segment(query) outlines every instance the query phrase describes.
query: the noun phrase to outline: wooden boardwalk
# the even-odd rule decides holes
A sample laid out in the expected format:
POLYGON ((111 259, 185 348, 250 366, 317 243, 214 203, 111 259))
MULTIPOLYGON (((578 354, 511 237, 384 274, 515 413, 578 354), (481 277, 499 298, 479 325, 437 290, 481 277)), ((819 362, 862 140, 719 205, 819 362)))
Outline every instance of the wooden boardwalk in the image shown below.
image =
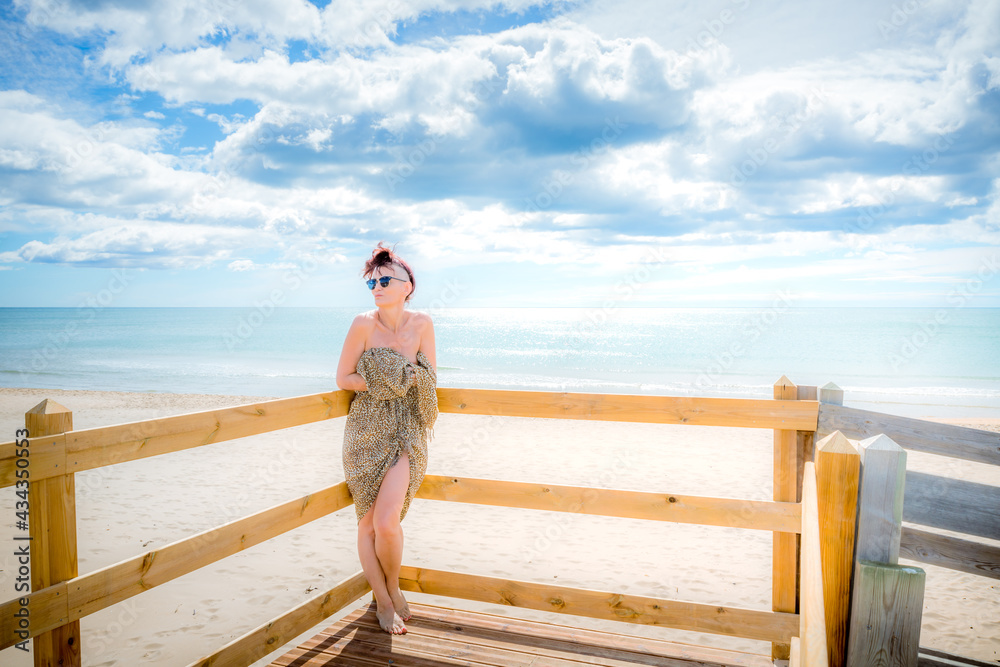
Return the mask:
POLYGON ((613 667, 643 666, 688 667, 695 665, 707 667, 770 667, 774 664, 767 656, 590 630, 542 622, 513 619, 493 614, 466 611, 410 602, 412 617, 406 624, 408 631, 405 635, 389 635, 381 630, 375 617, 374 602, 367 607, 361 607, 296 648, 270 663, 270 667, 315 667, 326 665, 445 667, 452 665, 522 667, 578 667, 583 664, 613 667))

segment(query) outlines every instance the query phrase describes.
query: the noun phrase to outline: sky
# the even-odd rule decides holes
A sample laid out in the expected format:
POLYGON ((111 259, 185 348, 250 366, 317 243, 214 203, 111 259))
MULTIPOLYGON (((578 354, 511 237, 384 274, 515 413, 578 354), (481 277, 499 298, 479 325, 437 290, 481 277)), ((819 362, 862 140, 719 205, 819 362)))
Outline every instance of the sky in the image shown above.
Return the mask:
POLYGON ((361 2, 283 0, 0 0, 0 306, 282 306, 371 307, 361 268, 379 240, 395 248, 417 275, 411 307, 645 307, 763 306, 793 297, 800 306, 999 307, 1000 303, 1000 0, 689 1, 625 0, 380 0, 361 2))

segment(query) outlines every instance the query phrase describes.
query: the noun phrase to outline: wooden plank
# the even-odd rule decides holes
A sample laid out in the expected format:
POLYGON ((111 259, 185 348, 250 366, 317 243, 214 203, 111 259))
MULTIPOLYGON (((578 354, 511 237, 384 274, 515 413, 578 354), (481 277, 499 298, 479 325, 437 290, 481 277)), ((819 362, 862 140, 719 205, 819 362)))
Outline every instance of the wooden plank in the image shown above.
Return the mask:
MULTIPOLYGON (((31 590, 39 590, 71 580, 78 575, 75 487, 75 476, 63 466, 59 475, 45 479, 35 479, 34 463, 29 454, 31 476, 29 487, 29 518, 31 577, 31 590)), ((77 667, 81 665, 81 639, 79 621, 70 620, 48 631, 35 635, 31 646, 35 667, 58 665, 77 667)), ((29 432, 29 438, 33 435, 43 437, 72 431, 72 413, 65 407, 48 398, 25 413, 25 426, 29 432)))
POLYGON ((1000 547, 917 529, 903 525, 900 544, 900 557, 968 573, 1000 580, 1000 547))
POLYGON ((591 488, 436 475, 428 474, 415 495, 419 498, 498 506, 589 514, 595 515, 777 531, 798 532, 801 524, 800 507, 797 503, 784 503, 591 488))
POLYGON ((345 579, 329 590, 314 597, 282 615, 234 640, 212 654, 192 663, 190 667, 243 667, 274 652, 313 626, 354 602, 371 590, 363 572, 359 572, 345 579))
POLYGON ((787 643, 797 630, 798 615, 660 599, 634 595, 573 588, 404 566, 400 575, 400 589, 511 606, 612 620, 787 643))
POLYGON ((823 584, 827 630, 828 662, 833 667, 843 667, 848 631, 849 601, 853 569, 853 555, 856 527, 856 517, 860 478, 860 454, 857 448, 838 431, 817 442, 815 467, 819 513, 823 584))
POLYGON ((889 415, 830 404, 820 403, 817 437, 822 437, 838 429, 847 437, 859 440, 881 434, 888 436, 904 449, 925 452, 1000 466, 1000 433, 910 418, 889 415))
MULTIPOLYGON (((66 615, 71 620, 76 620, 152 588, 251 547, 348 506, 352 501, 345 481, 330 487, 184 539, 68 581, 61 590, 68 598, 65 615, 59 612, 61 608, 52 604, 50 598, 59 594, 50 587, 28 595, 32 611, 32 636, 64 624, 66 615), (35 604, 36 597, 40 602, 49 602, 49 613, 35 604)), ((0 617, 15 611, 16 599, 0 605, 0 617)), ((10 645, 5 634, 1 648, 10 645)))
MULTIPOLYGON (((35 480, 63 474, 64 462, 73 471, 81 471, 343 416, 347 414, 353 392, 341 390, 294 397, 71 432, 65 440, 67 459, 33 461, 35 480)), ((777 402, 769 400, 519 391, 438 388, 439 409, 443 412, 531 417, 767 428, 781 428, 811 431, 816 430, 819 403, 812 400, 777 402)), ((0 488, 13 484, 15 442, 0 443, 0 488)))
POLYGON ((902 515, 906 460, 906 452, 887 436, 879 435, 859 443, 861 458, 861 476, 858 511, 855 560, 866 560, 895 565, 898 560, 902 515))
POLYGON ((602 632, 410 602, 413 619, 407 623, 408 632, 401 636, 390 636, 380 630, 374 615, 374 604, 351 614, 271 663, 272 667, 295 665, 321 664, 335 656, 340 660, 349 655, 353 661, 364 656, 378 657, 379 664, 437 664, 440 657, 460 658, 468 664, 516 666, 543 665, 577 667, 581 664, 602 665, 606 667, 626 667, 632 665, 656 665, 662 667, 688 667, 695 664, 711 667, 765 667, 772 663, 764 656, 607 632, 602 632), (356 649, 345 650, 347 642, 357 643, 356 649), (396 651, 397 647, 406 647, 406 651, 396 651))
MULTIPOLYGON (((814 431, 798 430, 796 435, 797 441, 797 463, 796 502, 801 502, 802 485, 804 462, 815 460, 815 448, 814 431)), ((818 396, 817 386, 797 385, 797 400, 817 400, 818 396)))
MULTIPOLYGON (((31 479, 38 481, 52 476, 65 474, 66 470, 66 434, 56 434, 45 436, 32 430, 28 439, 30 452, 31 479)), ((17 450, 22 448, 17 445, 15 441, 0 444, 0 489, 14 485, 17 479, 16 470, 17 450)))
POLYGON ((820 536, 820 520, 815 467, 813 462, 807 462, 804 471, 802 509, 802 577, 800 611, 800 627, 799 632, 801 661, 811 667, 826 667, 828 663, 827 627, 825 609, 823 571, 820 536))
POLYGON ((860 603, 853 608, 857 623, 852 623, 847 659, 847 667, 866 667, 872 665, 891 667, 915 667, 917 663, 925 578, 924 570, 918 568, 884 564, 861 560, 857 564, 859 576, 855 584, 855 599, 860 603))
MULTIPOLYGON (((775 532, 773 536, 772 553, 772 611, 795 613, 798 596, 798 540, 796 534, 787 532, 775 532)), ((796 430, 777 428, 773 436, 773 501, 778 502, 797 502, 798 472, 798 442, 796 430)), ((781 402, 797 400, 798 388, 786 376, 782 376, 773 387, 774 400, 781 402)), ((790 658, 790 646, 787 642, 772 644, 772 658, 777 660, 790 658)))
POLYGON ((990 663, 959 655, 939 650, 926 647, 920 647, 918 659, 918 667, 996 667, 996 662, 990 663))
MULTIPOLYGON (((418 631, 429 636, 443 636, 457 626, 474 627, 476 636, 480 643, 496 646, 515 644, 518 648, 538 657, 556 657, 561 654, 570 653, 581 656, 589 663, 599 663, 603 661, 628 660, 627 656, 640 654, 654 664, 662 664, 662 660, 681 660, 686 665, 693 661, 705 664, 746 667, 772 664, 763 655, 718 649, 691 644, 603 631, 592 630, 538 621, 526 621, 499 615, 419 605, 418 631)), ((360 621, 372 624, 378 623, 373 616, 366 616, 360 621)))
POLYGON ((69 599, 67 582, 55 584, 26 596, 29 600, 30 626, 27 630, 27 636, 19 636, 16 613, 21 609, 18 597, 0 604, 0 651, 36 635, 63 626, 72 620, 68 609, 69 599), (45 619, 46 623, 43 627, 37 619, 45 619))
POLYGON ((577 393, 447 388, 437 388, 439 411, 453 413, 510 416, 699 425, 816 430, 818 401, 792 401, 784 403, 768 400, 577 393))
MULTIPOLYGON (((64 437, 66 458, 33 461, 32 479, 41 479, 66 473, 82 471, 282 429, 347 415, 351 391, 338 391, 313 394, 141 421, 68 432, 64 437)), ((0 446, 0 484, 9 486, 13 479, 13 450, 10 442, 0 446)))
POLYGON ((1000 487, 907 470, 905 477, 905 487, 903 513, 903 521, 992 539, 1000 541, 1000 487))

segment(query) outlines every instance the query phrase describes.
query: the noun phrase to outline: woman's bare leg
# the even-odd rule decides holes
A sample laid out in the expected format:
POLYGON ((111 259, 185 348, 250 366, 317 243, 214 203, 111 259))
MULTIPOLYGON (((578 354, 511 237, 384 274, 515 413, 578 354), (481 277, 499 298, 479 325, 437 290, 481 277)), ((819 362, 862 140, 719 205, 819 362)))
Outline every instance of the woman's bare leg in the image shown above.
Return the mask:
POLYGON ((399 577, 404 539, 400 521, 400 515, 410 481, 408 454, 402 453, 396 464, 389 469, 384 478, 374 506, 375 551, 380 562, 386 589, 395 611, 402 620, 408 620, 410 616, 409 607, 399 588, 399 577))
POLYGON ((398 634, 406 631, 402 621, 396 613, 386 587, 384 574, 375 549, 375 532, 373 523, 374 507, 371 507, 358 524, 358 551, 363 571, 376 599, 377 607, 376 613, 380 626, 389 633, 398 634))

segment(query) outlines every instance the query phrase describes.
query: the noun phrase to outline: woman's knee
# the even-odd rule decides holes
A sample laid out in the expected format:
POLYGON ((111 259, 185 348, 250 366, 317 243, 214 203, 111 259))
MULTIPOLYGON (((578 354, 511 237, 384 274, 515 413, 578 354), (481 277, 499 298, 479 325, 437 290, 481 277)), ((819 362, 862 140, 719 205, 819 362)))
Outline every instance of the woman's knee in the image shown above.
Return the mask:
POLYGON ((373 520, 375 534, 384 536, 389 535, 393 535, 400 531, 400 519, 401 507, 389 507, 375 513, 374 522, 373 520))
POLYGON ((374 517, 375 511, 375 507, 371 507, 358 523, 358 527, 359 537, 364 537, 369 539, 373 539, 375 535, 374 517))

